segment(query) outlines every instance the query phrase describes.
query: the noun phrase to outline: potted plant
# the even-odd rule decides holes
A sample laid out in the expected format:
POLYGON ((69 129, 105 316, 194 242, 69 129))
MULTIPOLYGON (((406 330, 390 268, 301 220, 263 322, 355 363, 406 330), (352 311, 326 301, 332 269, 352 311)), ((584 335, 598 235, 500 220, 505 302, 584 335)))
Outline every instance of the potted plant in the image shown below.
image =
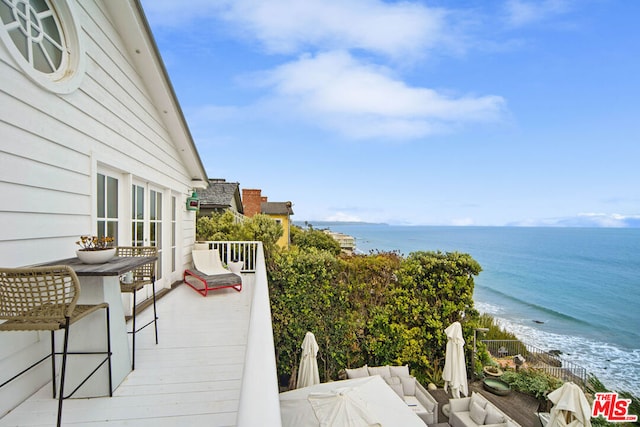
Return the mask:
POLYGON ((116 252, 116 248, 111 246, 114 240, 112 237, 107 236, 103 237, 93 236, 87 236, 85 235, 80 237, 80 240, 75 243, 81 247, 76 252, 77 256, 83 263, 92 264, 105 263, 115 256, 116 252))
POLYGON ((240 274, 242 269, 244 265, 243 261, 239 260, 237 257, 233 257, 231 261, 229 263, 229 270, 236 274, 240 274))
POLYGON ((503 373, 503 372, 499 367, 495 366, 484 366, 483 369, 484 373, 489 376, 494 377, 499 377, 504 374, 503 373))

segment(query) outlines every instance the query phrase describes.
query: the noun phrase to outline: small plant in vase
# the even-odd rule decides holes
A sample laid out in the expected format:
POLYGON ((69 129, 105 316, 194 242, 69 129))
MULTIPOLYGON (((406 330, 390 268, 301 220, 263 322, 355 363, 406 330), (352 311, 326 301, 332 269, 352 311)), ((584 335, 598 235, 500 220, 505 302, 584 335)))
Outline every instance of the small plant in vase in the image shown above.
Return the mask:
POLYGON ((82 248, 76 251, 78 258, 84 263, 92 264, 103 263, 108 261, 115 256, 116 250, 115 248, 111 246, 114 241, 113 237, 106 236, 102 237, 94 236, 81 236, 79 241, 75 243, 82 248))
POLYGON ((114 240, 113 237, 105 236, 106 237, 90 236, 81 236, 79 241, 75 242, 81 247, 80 251, 97 251, 101 250, 112 249, 111 246, 114 240))

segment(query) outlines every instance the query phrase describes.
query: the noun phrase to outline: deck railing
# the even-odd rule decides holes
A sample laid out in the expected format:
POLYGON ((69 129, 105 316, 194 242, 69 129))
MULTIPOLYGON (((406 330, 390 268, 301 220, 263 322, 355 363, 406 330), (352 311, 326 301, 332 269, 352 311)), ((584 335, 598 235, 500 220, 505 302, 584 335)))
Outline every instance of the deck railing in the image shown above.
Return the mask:
POLYGON ((277 427, 282 425, 281 418, 275 352, 266 268, 263 248, 261 242, 251 242, 256 244, 256 264, 253 301, 251 307, 251 313, 239 406, 237 423, 237 427, 250 427, 254 426, 277 427))
POLYGON ((548 374, 565 381, 572 381, 584 389, 587 382, 587 370, 584 368, 572 362, 565 360, 558 355, 521 342, 517 340, 483 340, 482 342, 487 345, 487 349, 492 356, 498 358, 506 358, 515 356, 519 354, 524 358, 528 366, 544 371, 548 374))
POLYGON ((255 273, 256 269, 257 246, 261 243, 254 241, 208 241, 199 243, 206 243, 209 245, 209 249, 217 249, 220 255, 221 261, 225 264, 236 260, 243 261, 242 273, 255 273))

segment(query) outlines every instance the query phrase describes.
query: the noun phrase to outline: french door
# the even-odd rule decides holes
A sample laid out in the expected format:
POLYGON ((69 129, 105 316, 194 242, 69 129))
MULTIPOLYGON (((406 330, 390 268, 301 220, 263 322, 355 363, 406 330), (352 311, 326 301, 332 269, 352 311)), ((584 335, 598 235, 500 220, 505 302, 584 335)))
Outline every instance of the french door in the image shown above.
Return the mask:
POLYGON ((156 270, 156 288, 159 289, 163 285, 157 286, 163 279, 163 197, 162 191, 148 184, 141 184, 133 182, 131 190, 131 242, 132 246, 155 246, 158 250, 158 258, 156 270))

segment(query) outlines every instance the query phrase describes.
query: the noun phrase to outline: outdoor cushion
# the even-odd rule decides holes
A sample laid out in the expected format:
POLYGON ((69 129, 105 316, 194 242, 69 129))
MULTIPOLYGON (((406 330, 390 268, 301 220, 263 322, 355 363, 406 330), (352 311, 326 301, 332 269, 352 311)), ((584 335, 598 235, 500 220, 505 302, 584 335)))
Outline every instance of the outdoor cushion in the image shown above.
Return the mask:
POLYGON ((486 417, 486 411, 477 403, 472 401, 470 405, 470 416, 473 421, 478 425, 483 425, 486 417))
POLYGON ((400 378, 395 376, 391 376, 383 379, 390 385, 400 385, 402 384, 400 378))
POLYGON ((415 377, 401 377, 400 379, 404 391, 404 395, 414 396, 416 393, 416 381, 415 377))
POLYGON ((475 402, 476 403, 482 408, 484 409, 487 405, 488 401, 485 397, 478 393, 474 392, 473 392, 471 396, 471 398, 470 405, 475 402))
POLYGON ((502 413, 496 408, 492 405, 487 405, 485 409, 486 409, 486 417, 483 424, 493 424, 504 423, 505 419, 502 413))
POLYGON ((400 384, 390 384, 389 386, 394 390, 399 397, 404 398, 403 389, 402 385, 400 384))
POLYGON ((345 369, 347 376, 348 379, 367 377, 369 376, 368 368, 366 364, 364 366, 359 368, 353 369, 345 369))
POLYGON ((430 411, 422 405, 422 403, 414 396, 404 396, 404 400, 407 404, 414 412, 419 413, 425 413, 423 412, 431 413, 434 411, 430 411))
POLYGON ((368 367, 368 371, 369 375, 373 376, 374 375, 379 375, 384 378, 391 377, 391 373, 388 365, 384 366, 374 367, 368 367))
POLYGON ((420 396, 416 396, 421 398, 420 401, 423 402, 423 406, 424 404, 426 411, 433 414, 436 406, 436 402, 435 399, 431 398, 431 396, 429 396, 429 398, 424 397, 422 391, 416 390, 416 395, 420 392, 420 396))
POLYGON ((506 420, 506 427, 520 427, 519 425, 512 420, 508 418, 506 420))
POLYGON ((408 365, 405 365, 401 366, 389 366, 389 371, 390 369, 391 376, 404 377, 409 377, 410 375, 409 369, 408 365))

